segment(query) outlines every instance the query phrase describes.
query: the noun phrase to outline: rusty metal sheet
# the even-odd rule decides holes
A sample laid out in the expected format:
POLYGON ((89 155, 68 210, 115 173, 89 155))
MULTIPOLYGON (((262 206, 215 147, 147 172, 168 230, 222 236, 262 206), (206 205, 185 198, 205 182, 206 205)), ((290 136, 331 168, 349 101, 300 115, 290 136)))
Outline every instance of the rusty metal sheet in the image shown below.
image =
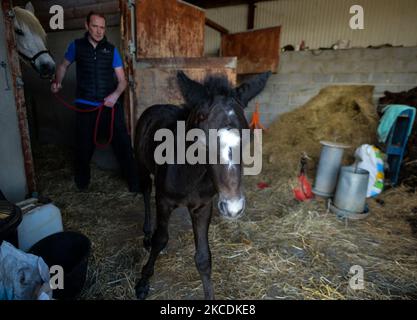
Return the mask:
POLYGON ((135 106, 132 116, 136 122, 144 110, 150 106, 156 104, 174 104, 181 105, 184 101, 179 89, 176 78, 176 74, 178 70, 182 70, 191 78, 201 83, 208 74, 220 74, 224 75, 228 78, 232 85, 236 85, 236 58, 190 58, 188 59, 142 59, 137 62, 135 69, 135 81, 137 85, 135 93, 137 103, 135 106))
POLYGON ((18 84, 17 78, 21 78, 21 70, 19 62, 18 54, 16 50, 14 35, 15 35, 12 17, 7 15, 12 9, 12 5, 10 0, 5 0, 1 2, 3 12, 5 15, 5 25, 6 37, 8 60, 9 60, 12 73, 12 80, 15 97, 19 129, 20 132, 26 179, 29 193, 30 192, 36 191, 36 185, 34 165, 32 154, 27 118, 26 107, 24 95, 23 86, 18 84))
POLYGON ((268 71, 277 72, 280 48, 279 43, 281 26, 275 27, 230 34, 223 34, 221 40, 221 55, 225 57, 235 56, 238 58, 237 69, 237 74, 244 74, 259 73, 268 71))
POLYGON ((144 0, 136 3, 136 20, 137 30, 136 34, 137 50, 137 59, 144 58, 160 58, 183 57, 202 57, 204 53, 204 37, 205 15, 203 11, 193 6, 174 0, 144 0))

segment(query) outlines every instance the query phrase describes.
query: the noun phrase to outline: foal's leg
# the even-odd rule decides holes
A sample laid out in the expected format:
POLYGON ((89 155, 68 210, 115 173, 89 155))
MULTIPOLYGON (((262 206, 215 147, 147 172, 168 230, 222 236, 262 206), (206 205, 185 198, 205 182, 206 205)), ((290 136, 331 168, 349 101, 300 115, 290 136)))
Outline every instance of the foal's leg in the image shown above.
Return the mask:
POLYGON ((165 201, 157 201, 157 227, 152 237, 151 249, 149 258, 146 264, 142 270, 142 276, 135 288, 137 299, 145 299, 149 291, 149 278, 153 275, 155 262, 159 254, 165 247, 167 243, 169 238, 168 231, 168 224, 169 220, 173 207, 168 205, 165 201))
POLYGON ((150 200, 151 196, 152 184, 150 183, 148 188, 143 192, 144 201, 145 209, 145 216, 143 228, 144 235, 143 244, 146 250, 149 251, 151 247, 152 226, 151 221, 151 215, 150 200))
POLYGON ((206 300, 214 300, 214 292, 213 287, 211 281, 211 254, 208 242, 208 230, 211 219, 212 211, 212 204, 211 202, 203 207, 200 207, 196 209, 189 208, 192 220, 194 234, 195 246, 196 247, 195 260, 196 266, 200 274, 203 284, 204 294, 206 300))
POLYGON ((151 247, 152 228, 151 221, 151 209, 150 204, 152 188, 152 180, 150 177, 150 172, 146 169, 144 165, 140 165, 139 168, 139 176, 141 180, 141 184, 140 185, 142 190, 141 191, 143 195, 145 211, 145 214, 143 228, 144 235, 143 244, 146 250, 149 251, 151 247))

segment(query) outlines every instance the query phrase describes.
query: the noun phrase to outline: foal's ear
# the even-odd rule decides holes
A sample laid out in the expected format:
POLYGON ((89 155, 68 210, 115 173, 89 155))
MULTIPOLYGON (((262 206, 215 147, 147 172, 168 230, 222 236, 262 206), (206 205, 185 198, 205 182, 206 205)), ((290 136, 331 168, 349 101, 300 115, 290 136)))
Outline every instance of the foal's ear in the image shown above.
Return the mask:
POLYGON ((188 105, 194 106, 204 99, 206 96, 206 91, 203 85, 187 77, 187 76, 183 71, 179 71, 177 74, 178 83, 183 97, 188 105))
POLYGON ((35 11, 33 6, 31 2, 30 1, 25 5, 25 9, 29 11, 33 14, 34 14, 34 10, 35 11))
POLYGON ((235 91, 237 97, 244 107, 246 107, 249 101, 260 93, 264 88, 269 77, 271 73, 270 71, 254 76, 239 86, 235 91))

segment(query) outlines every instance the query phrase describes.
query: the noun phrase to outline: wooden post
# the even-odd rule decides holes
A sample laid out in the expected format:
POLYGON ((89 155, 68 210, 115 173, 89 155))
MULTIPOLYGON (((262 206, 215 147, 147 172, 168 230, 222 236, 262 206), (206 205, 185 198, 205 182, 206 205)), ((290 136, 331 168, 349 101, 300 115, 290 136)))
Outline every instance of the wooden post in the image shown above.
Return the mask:
POLYGON ((27 185, 29 193, 36 191, 36 184, 34 166, 27 120, 27 116, 26 109, 23 86, 22 79, 21 70, 18 55, 15 46, 14 31, 13 16, 9 15, 12 11, 13 8, 10 0, 2 0, 1 4, 3 12, 5 16, 5 29, 8 58, 12 72, 12 82, 16 105, 19 129, 21 138, 22 150, 24 161, 24 165, 27 185))
POLYGON ((250 30, 254 28, 255 11, 256 7, 255 1, 251 1, 248 5, 248 12, 247 29, 250 30))

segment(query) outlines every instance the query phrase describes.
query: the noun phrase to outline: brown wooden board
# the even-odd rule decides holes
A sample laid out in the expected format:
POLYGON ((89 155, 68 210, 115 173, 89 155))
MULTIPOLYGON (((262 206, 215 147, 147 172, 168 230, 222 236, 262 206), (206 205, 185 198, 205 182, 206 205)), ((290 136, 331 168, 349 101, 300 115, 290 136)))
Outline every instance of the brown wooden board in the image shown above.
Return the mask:
POLYGON ((248 5, 260 2, 271 1, 269 0, 184 0, 187 2, 205 9, 212 8, 224 7, 229 6, 234 6, 238 5, 249 4, 248 5))
POLYGON ((190 78, 200 82, 209 74, 220 74, 224 75, 228 78, 232 85, 236 85, 236 58, 185 58, 175 59, 139 59, 135 65, 134 74, 136 86, 134 93, 136 104, 132 115, 135 123, 143 111, 150 106, 156 104, 174 104, 181 105, 184 101, 177 84, 176 75, 178 70, 183 70, 190 78))
POLYGON ((124 99, 123 104, 125 112, 125 118, 128 128, 128 132, 132 132, 133 122, 131 117, 134 103, 132 99, 131 90, 128 89, 132 86, 132 90, 133 88, 134 82, 132 77, 133 73, 133 61, 134 57, 129 53, 129 40, 133 39, 132 32, 132 14, 127 2, 128 1, 123 0, 119 0, 119 5, 121 14, 120 18, 120 22, 121 42, 122 50, 121 50, 125 72, 128 83, 128 87, 125 91, 123 95, 124 99))
POLYGON ((1 4, 3 13, 5 14, 5 25, 8 60, 11 66, 13 90, 15 95, 16 109, 21 139, 22 148, 27 186, 29 194, 37 190, 35 173, 28 123, 27 118, 26 105, 24 95, 24 89, 22 85, 18 85, 17 77, 21 80, 22 76, 16 45, 13 19, 11 15, 6 14, 12 11, 12 0, 2 0, 1 4))
POLYGON ((174 0, 145 0, 136 2, 136 16, 137 30, 136 34, 137 50, 137 59, 144 58, 160 58, 183 57, 202 57, 204 54, 204 37, 205 15, 203 11, 193 6, 174 0))
POLYGON ((231 34, 223 34, 221 40, 221 56, 226 57, 236 56, 238 58, 237 69, 237 74, 246 74, 259 73, 268 71, 277 72, 279 60, 279 50, 280 26, 274 27, 237 33, 231 34))

